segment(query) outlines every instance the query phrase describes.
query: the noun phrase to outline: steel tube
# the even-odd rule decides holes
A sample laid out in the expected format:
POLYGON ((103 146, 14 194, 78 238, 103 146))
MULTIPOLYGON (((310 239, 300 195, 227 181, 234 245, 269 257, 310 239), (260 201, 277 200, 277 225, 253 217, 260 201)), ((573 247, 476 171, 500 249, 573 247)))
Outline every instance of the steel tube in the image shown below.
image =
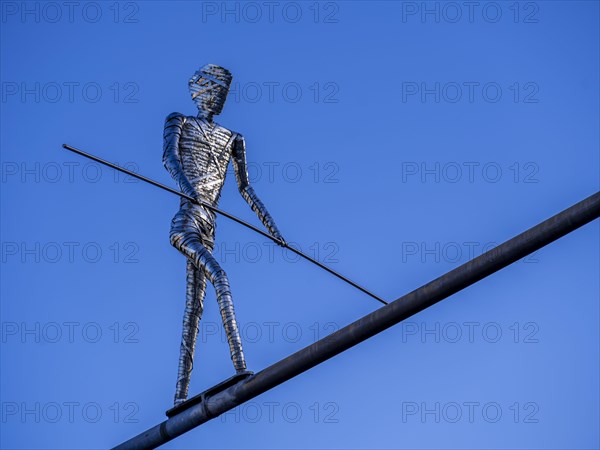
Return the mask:
POLYGON ((541 248, 599 217, 600 213, 600 191, 552 217, 419 288, 378 309, 345 327, 255 374, 241 383, 216 394, 199 404, 190 408, 116 447, 115 450, 155 448, 268 390, 304 372, 330 358, 406 319, 541 248))

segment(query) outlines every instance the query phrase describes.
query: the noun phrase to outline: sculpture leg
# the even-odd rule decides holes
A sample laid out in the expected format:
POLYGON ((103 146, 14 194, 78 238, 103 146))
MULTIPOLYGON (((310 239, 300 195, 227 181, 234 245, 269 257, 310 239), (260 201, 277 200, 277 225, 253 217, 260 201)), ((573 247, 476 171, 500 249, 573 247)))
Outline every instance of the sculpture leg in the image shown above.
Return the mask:
POLYGON ((203 306, 206 284, 206 278, 203 271, 197 269, 193 261, 188 258, 186 272, 186 302, 183 321, 178 372, 174 405, 181 403, 187 399, 189 386, 193 364, 194 354, 199 325, 203 311, 203 306))
POLYGON ((210 241, 205 242, 207 245, 202 242, 200 233, 188 233, 175 232, 171 234, 171 244, 193 262, 198 271, 202 271, 206 278, 208 278, 214 286, 222 320, 226 333, 230 350, 230 354, 234 367, 237 372, 241 372, 246 370, 246 365, 240 336, 235 315, 229 282, 226 274, 212 255, 207 247, 211 248, 210 241))
POLYGON ((237 373, 242 372, 246 370, 246 364, 242 348, 241 338, 239 332, 234 309, 230 286, 227 276, 223 269, 219 268, 211 279, 216 291, 220 313, 228 341, 232 362, 237 373))

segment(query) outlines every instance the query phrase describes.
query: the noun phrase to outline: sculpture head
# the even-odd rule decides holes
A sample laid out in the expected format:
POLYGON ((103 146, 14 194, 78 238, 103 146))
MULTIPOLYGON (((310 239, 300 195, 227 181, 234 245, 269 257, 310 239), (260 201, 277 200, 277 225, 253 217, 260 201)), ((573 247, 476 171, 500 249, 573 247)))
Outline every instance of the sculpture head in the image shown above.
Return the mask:
POLYGON ((208 117, 220 114, 224 106, 232 79, 231 73, 226 68, 211 64, 207 64, 196 71, 189 81, 189 87, 192 98, 196 104, 201 115, 208 117))

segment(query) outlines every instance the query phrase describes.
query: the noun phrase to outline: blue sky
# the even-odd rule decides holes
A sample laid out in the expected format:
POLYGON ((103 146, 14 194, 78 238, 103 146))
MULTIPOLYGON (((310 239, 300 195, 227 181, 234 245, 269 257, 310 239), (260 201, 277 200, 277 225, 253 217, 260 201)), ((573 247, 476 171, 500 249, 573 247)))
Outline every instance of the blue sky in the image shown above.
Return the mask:
MULTIPOLYGON (((168 242, 169 223, 178 206, 177 198, 61 150, 65 142, 174 186, 161 164, 163 119, 172 111, 195 114, 186 81, 198 67, 208 62, 228 67, 234 75, 233 90, 218 123, 245 135, 252 183, 288 241, 385 298, 394 299, 599 190, 599 2, 484 2, 471 7, 461 2, 84 2, 69 6, 59 2, 4 2, 1 6, 1 160, 2 164, 1 441, 2 448, 107 448, 162 421, 174 394, 185 289, 185 260, 168 242)), ((597 221, 445 301, 165 446, 171 448, 593 448, 599 447, 599 287, 598 226, 597 221)), ((377 308, 379 303, 226 219, 218 219, 216 256, 230 277, 249 369, 259 370, 377 308)), ((233 374, 212 289, 208 288, 190 392, 197 393, 233 374)), ((259 225, 237 191, 230 172, 219 206, 259 225)))

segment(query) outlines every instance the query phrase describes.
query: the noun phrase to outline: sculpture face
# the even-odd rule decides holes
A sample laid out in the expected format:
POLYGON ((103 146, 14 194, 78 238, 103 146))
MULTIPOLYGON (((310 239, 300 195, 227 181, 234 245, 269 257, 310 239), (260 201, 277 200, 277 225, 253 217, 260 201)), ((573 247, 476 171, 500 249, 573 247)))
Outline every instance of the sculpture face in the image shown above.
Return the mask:
POLYGON ((224 106, 232 79, 231 73, 226 68, 211 64, 207 64, 198 70, 189 81, 189 87, 192 98, 196 104, 201 114, 208 116, 220 114, 224 106))

